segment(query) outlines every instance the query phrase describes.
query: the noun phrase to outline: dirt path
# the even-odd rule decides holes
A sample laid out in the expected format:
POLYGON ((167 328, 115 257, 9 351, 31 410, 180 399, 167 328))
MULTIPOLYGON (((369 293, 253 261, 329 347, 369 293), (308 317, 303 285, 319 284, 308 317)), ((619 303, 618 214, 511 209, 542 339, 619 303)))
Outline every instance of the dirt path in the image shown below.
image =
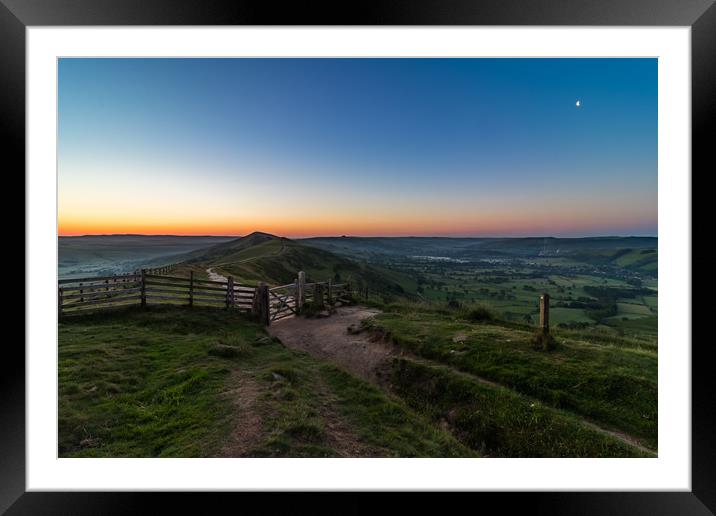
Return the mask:
MULTIPOLYGON (((326 318, 308 319, 301 317, 288 318, 273 323, 268 329, 270 334, 278 338, 288 347, 304 351, 317 358, 331 362, 356 375, 383 387, 387 386, 387 376, 392 358, 398 356, 409 356, 406 352, 377 335, 366 332, 352 334, 347 331, 348 326, 359 327, 362 320, 380 313, 378 310, 360 306, 338 308, 336 313, 326 318)), ((622 432, 604 428, 583 418, 579 418, 583 425, 601 433, 613 437, 646 453, 654 453, 654 451, 644 446, 634 437, 622 432)), ((507 388, 488 379, 456 369, 446 364, 436 362, 420 357, 409 355, 412 360, 434 367, 451 370, 451 372, 478 382, 500 388, 507 388)), ((540 401, 534 397, 535 403, 540 401)))
POLYGON ((378 310, 357 306, 339 307, 331 317, 311 319, 300 317, 287 318, 273 323, 268 329, 270 334, 280 339, 286 346, 304 351, 317 358, 329 361, 356 375, 375 383, 381 383, 384 371, 389 367, 390 358, 401 354, 397 347, 372 337, 368 333, 349 334, 347 328, 352 325, 358 327, 362 320, 377 314, 378 310))
POLYGON ((582 419, 582 424, 600 433, 610 436, 634 447, 645 453, 650 454, 655 453, 655 450, 646 447, 639 442, 636 438, 622 431, 612 430, 604 428, 592 422, 582 419))
POLYGON ((206 271, 211 281, 223 282, 224 283, 228 282, 228 279, 224 276, 215 272, 212 268, 207 268, 206 271))
POLYGON ((260 393, 260 388, 256 381, 248 374, 237 369, 231 372, 230 389, 221 394, 231 399, 234 406, 234 411, 232 421, 233 427, 230 437, 219 452, 217 457, 244 457, 259 442, 261 435, 261 419, 256 409, 256 401, 260 393))
POLYGON ((340 457, 354 458, 357 457, 382 457, 389 456, 385 451, 373 447, 365 443, 358 437, 353 429, 340 412, 338 405, 338 401, 326 384, 320 381, 318 385, 318 389, 323 399, 327 402, 322 404, 319 410, 319 414, 325 426, 326 439, 327 443, 336 453, 340 457))

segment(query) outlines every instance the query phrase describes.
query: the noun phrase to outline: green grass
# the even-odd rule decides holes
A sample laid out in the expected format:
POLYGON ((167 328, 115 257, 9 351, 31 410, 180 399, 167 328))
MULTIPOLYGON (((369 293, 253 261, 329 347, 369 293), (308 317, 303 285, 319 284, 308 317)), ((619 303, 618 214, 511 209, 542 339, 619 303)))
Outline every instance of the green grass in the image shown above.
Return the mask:
POLYGON ((653 314, 647 305, 628 302, 617 302, 618 314, 619 316, 623 315, 648 316, 653 314))
POLYGON ((439 368, 404 359, 396 359, 391 380, 395 390, 411 406, 428 414, 436 421, 449 425, 464 443, 486 456, 517 457, 634 457, 651 456, 582 424, 569 415, 523 398, 510 390, 480 383, 439 368))
POLYGON ((355 262, 320 249, 303 245, 287 239, 275 238, 256 245, 223 254, 214 253, 210 258, 200 262, 207 266, 212 266, 221 274, 234 276, 236 282, 252 285, 262 281, 274 286, 292 283, 295 279, 299 270, 304 270, 308 282, 333 280, 338 283, 350 282, 355 288, 367 287, 395 296, 411 295, 416 290, 416 282, 406 274, 374 266, 355 262))
POLYGON ((558 348, 550 353, 532 350, 533 329, 509 323, 472 324, 459 317, 459 312, 452 316, 434 311, 416 310, 414 305, 412 310, 392 311, 378 315, 371 324, 389 334, 390 338, 403 348, 417 355, 493 381, 539 400, 547 405, 572 412, 607 427, 625 431, 654 449, 657 444, 657 357, 655 352, 640 345, 642 341, 625 339, 612 335, 594 338, 595 332, 566 331, 554 330, 558 348))
POLYGON ((250 456, 322 457, 341 455, 341 448, 329 430, 338 421, 367 455, 392 456, 475 456, 475 452, 457 441, 453 436, 374 387, 305 354, 288 349, 267 336, 264 329, 235 312, 220 309, 151 306, 144 310, 136 307, 66 317, 59 327, 59 451, 60 457, 195 457, 216 455, 230 436, 237 413, 227 392, 245 387, 232 373, 239 372, 258 386, 255 408, 261 422, 260 434, 248 452, 250 456))
POLYGON ((551 308, 550 313, 550 319, 553 324, 556 324, 570 322, 584 322, 591 323, 594 321, 586 315, 582 309, 564 308, 551 308))
POLYGON ((654 311, 656 311, 658 307, 658 297, 656 296, 644 296, 643 299, 644 303, 651 309, 654 311))
POLYGON ((331 446, 331 438, 326 428, 340 421, 351 430, 352 438, 361 443, 363 455, 370 456, 405 457, 475 457, 477 453, 460 443, 451 434, 432 425, 401 403, 391 399, 381 390, 330 365, 317 362, 306 355, 280 347, 271 350, 271 356, 263 357, 262 362, 255 370, 257 377, 266 388, 260 400, 259 410, 264 415, 267 434, 251 452, 250 456, 267 457, 338 457, 340 451, 331 446))

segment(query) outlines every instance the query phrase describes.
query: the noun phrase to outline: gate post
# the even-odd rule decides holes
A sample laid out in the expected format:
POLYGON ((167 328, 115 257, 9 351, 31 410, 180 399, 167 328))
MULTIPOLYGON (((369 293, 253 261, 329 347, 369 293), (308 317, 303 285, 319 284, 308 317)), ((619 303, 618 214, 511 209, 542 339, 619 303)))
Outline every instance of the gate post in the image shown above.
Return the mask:
POLYGON ((259 317, 259 286, 254 288, 252 302, 251 313, 253 318, 258 321, 259 317))
POLYGON ((333 295, 332 290, 332 281, 330 278, 327 283, 327 301, 329 305, 332 305, 333 303, 332 299, 333 295))
POLYGON ((293 296, 294 294, 294 308, 295 314, 298 314, 300 310, 299 309, 298 298, 299 300, 299 282, 297 277, 294 281, 293 296))
POLYGON ((540 296, 540 317, 539 324, 541 332, 545 335, 549 333, 549 294, 545 293, 540 296))
POLYGON ((259 322, 263 325, 268 326, 270 323, 269 298, 269 294, 268 287, 265 283, 261 282, 258 287, 259 299, 259 313, 258 311, 259 318, 259 322))
POLYGON ((305 271, 299 271, 298 276, 298 285, 297 300, 296 300, 298 311, 300 312, 304 304, 305 300, 305 271))

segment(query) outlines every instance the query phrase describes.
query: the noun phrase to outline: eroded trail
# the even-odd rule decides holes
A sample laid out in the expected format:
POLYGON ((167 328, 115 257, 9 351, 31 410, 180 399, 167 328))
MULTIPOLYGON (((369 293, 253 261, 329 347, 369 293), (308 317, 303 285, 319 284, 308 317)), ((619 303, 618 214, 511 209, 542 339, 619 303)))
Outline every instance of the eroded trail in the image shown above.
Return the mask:
POLYGON ((206 271, 211 281, 216 281, 225 283, 229 280, 224 276, 215 272, 212 268, 207 268, 206 271))
POLYGON ((260 393, 260 388, 257 382, 248 374, 237 369, 232 372, 230 384, 231 388, 222 394, 231 399, 234 406, 234 417, 232 423, 233 427, 231 435, 218 454, 219 457, 244 457, 259 442, 261 434, 261 419, 258 414, 256 408, 257 399, 260 393))
MULTIPOLYGON (((410 355, 374 333, 362 332, 355 334, 347 330, 350 326, 359 327, 362 320, 377 315, 381 311, 361 306, 339 307, 330 317, 313 319, 298 317, 284 319, 273 324, 268 329, 270 334, 278 338, 288 347, 304 351, 317 358, 331 362, 360 377, 389 389, 388 381, 392 358, 399 356, 408 356, 412 360, 438 368, 449 369, 455 374, 501 389, 507 388, 488 379, 453 368, 449 365, 410 355)), ((623 432, 604 428, 584 418, 577 416, 583 425, 635 447, 646 453, 654 453, 654 451, 642 445, 639 440, 623 432)))
POLYGON ((330 317, 313 319, 299 317, 283 319, 269 326, 269 333, 278 338, 288 347, 304 351, 317 358, 329 361, 358 376, 376 383, 381 383, 384 372, 388 369, 391 358, 400 354, 396 347, 379 339, 373 338, 367 333, 350 334, 346 329, 350 326, 358 327, 361 321, 378 314, 378 310, 357 306, 339 307, 330 317))

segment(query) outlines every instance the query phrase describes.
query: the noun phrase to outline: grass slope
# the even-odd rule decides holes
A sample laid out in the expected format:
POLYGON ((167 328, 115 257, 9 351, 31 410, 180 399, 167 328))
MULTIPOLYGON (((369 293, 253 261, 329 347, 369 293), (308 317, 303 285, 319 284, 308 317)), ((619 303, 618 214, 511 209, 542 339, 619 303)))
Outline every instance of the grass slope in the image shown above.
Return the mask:
POLYGON ((558 343, 557 349, 549 353, 532 350, 533 329, 512 323, 494 322, 475 324, 465 319, 462 311, 438 311, 417 305, 388 307, 369 324, 390 336, 391 340, 411 353, 503 385, 517 392, 537 399, 546 405, 571 412, 606 427, 626 432, 654 449, 657 445, 657 357, 655 348, 638 339, 626 339, 610 334, 600 335, 593 331, 553 330, 558 343))
POLYGON ((257 386, 256 411, 261 421, 260 432, 246 455, 255 456, 327 457, 345 453, 329 430, 339 421, 366 454, 383 456, 464 457, 476 454, 444 431, 374 387, 305 354, 288 349, 268 337, 264 329, 232 311, 168 306, 109 310, 90 315, 67 317, 59 327, 59 457, 198 457, 219 454, 238 416, 231 397, 246 387, 233 379, 237 370, 257 386), (232 353, 215 353, 229 345, 232 353))
POLYGON ((509 457, 640 457, 650 455, 581 423, 572 415, 524 398, 512 390, 479 382, 449 370, 406 359, 397 359, 391 378, 393 389, 412 407, 424 413, 440 424, 448 425, 461 441, 484 456, 509 457))
POLYGON ((271 285, 279 285, 293 282, 300 270, 306 271, 307 281, 324 281, 331 279, 337 282, 350 282, 355 288, 365 287, 388 294, 401 296, 414 294, 417 287, 416 281, 404 274, 357 262, 321 249, 304 245, 292 240, 262 233, 254 233, 238 240, 217 245, 205 250, 187 256, 186 264, 191 266, 210 267, 223 274, 234 276, 235 281, 246 284, 254 284, 262 280, 271 285))

